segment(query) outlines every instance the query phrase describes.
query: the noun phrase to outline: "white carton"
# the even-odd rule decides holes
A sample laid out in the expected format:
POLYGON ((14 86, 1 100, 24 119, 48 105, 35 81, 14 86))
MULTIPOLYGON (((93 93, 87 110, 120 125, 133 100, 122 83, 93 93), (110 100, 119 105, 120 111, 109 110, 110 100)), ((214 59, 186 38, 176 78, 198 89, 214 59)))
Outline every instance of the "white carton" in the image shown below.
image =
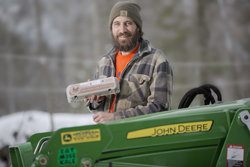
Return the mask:
POLYGON ((98 95, 103 96, 111 94, 116 94, 120 92, 119 83, 118 79, 115 77, 107 77, 109 78, 100 79, 86 82, 69 85, 66 90, 67 98, 68 102, 70 103, 78 101, 84 101, 82 100, 86 97, 88 98, 92 96, 93 95, 98 95))

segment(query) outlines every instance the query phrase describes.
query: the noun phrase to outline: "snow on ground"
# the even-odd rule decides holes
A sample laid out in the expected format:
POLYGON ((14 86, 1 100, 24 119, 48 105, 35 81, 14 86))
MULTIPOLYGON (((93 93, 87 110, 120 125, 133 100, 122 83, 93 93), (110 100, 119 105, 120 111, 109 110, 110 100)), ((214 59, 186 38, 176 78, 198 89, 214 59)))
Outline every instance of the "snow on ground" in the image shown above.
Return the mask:
MULTIPOLYGON (((20 112, 0 117, 0 149, 6 145, 12 145, 26 142, 27 138, 36 133, 45 132, 51 131, 51 123, 50 114, 46 112, 38 111, 23 111, 25 112, 20 112)), ((54 113, 53 115, 53 119, 54 131, 59 129, 62 128, 75 126, 79 126, 95 124, 92 119, 92 114, 79 114, 59 113, 54 113)))

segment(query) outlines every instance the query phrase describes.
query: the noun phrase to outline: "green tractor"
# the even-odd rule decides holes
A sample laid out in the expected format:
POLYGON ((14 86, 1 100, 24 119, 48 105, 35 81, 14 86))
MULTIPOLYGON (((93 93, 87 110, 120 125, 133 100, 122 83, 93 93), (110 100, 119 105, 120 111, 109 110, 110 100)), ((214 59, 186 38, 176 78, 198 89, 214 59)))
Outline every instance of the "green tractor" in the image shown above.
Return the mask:
POLYGON ((54 132, 41 133, 32 135, 26 143, 9 146, 12 167, 129 167, 161 167, 165 166, 172 167, 250 167, 250 98, 228 102, 222 102, 220 93, 217 88, 211 85, 203 85, 203 86, 190 90, 182 99, 178 109, 151 114, 119 120, 102 124, 65 128, 60 129, 54 132), (205 104, 211 104, 197 107, 188 107, 197 94, 203 94, 205 98, 205 104), (211 89, 217 94, 219 100, 215 100, 212 95, 211 89))

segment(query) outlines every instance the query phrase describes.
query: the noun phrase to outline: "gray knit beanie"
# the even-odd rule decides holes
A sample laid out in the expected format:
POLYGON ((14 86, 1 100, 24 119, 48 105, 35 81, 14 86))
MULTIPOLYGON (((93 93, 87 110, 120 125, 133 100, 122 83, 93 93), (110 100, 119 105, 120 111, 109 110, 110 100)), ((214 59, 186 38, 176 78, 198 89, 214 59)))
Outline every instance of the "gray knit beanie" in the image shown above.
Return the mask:
POLYGON ((109 22, 110 28, 113 26, 111 26, 114 19, 119 16, 124 16, 129 17, 135 22, 138 27, 142 30, 142 22, 141 18, 140 13, 139 13, 141 9, 139 5, 133 2, 125 1, 121 1, 123 2, 119 2, 114 5, 110 13, 109 22))

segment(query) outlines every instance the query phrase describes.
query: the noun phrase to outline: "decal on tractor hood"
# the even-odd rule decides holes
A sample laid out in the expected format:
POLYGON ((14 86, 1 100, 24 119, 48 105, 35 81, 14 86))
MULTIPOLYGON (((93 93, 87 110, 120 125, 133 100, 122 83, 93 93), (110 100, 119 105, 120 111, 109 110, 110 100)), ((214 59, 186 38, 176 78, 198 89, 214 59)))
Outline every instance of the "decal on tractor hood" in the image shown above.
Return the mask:
POLYGON ((65 132, 61 133, 61 139, 62 145, 71 144, 87 142, 99 141, 101 140, 100 129, 93 129, 89 130, 75 131, 69 132, 65 132))
POLYGON ((169 135, 186 133, 201 132, 210 131, 212 127, 213 121, 211 120, 207 121, 193 122, 185 123, 175 124, 159 126, 150 128, 133 131, 128 133, 127 135, 127 139, 135 139, 139 138, 152 137, 169 135))
POLYGON ((60 166, 71 165, 75 165, 77 162, 77 150, 75 148, 71 147, 67 148, 61 148, 59 151, 58 158, 58 162, 60 166))
POLYGON ((227 166, 230 167, 230 166, 235 167, 233 166, 238 167, 243 167, 244 165, 244 158, 245 146, 241 145, 234 145, 228 144, 227 147, 227 166))

